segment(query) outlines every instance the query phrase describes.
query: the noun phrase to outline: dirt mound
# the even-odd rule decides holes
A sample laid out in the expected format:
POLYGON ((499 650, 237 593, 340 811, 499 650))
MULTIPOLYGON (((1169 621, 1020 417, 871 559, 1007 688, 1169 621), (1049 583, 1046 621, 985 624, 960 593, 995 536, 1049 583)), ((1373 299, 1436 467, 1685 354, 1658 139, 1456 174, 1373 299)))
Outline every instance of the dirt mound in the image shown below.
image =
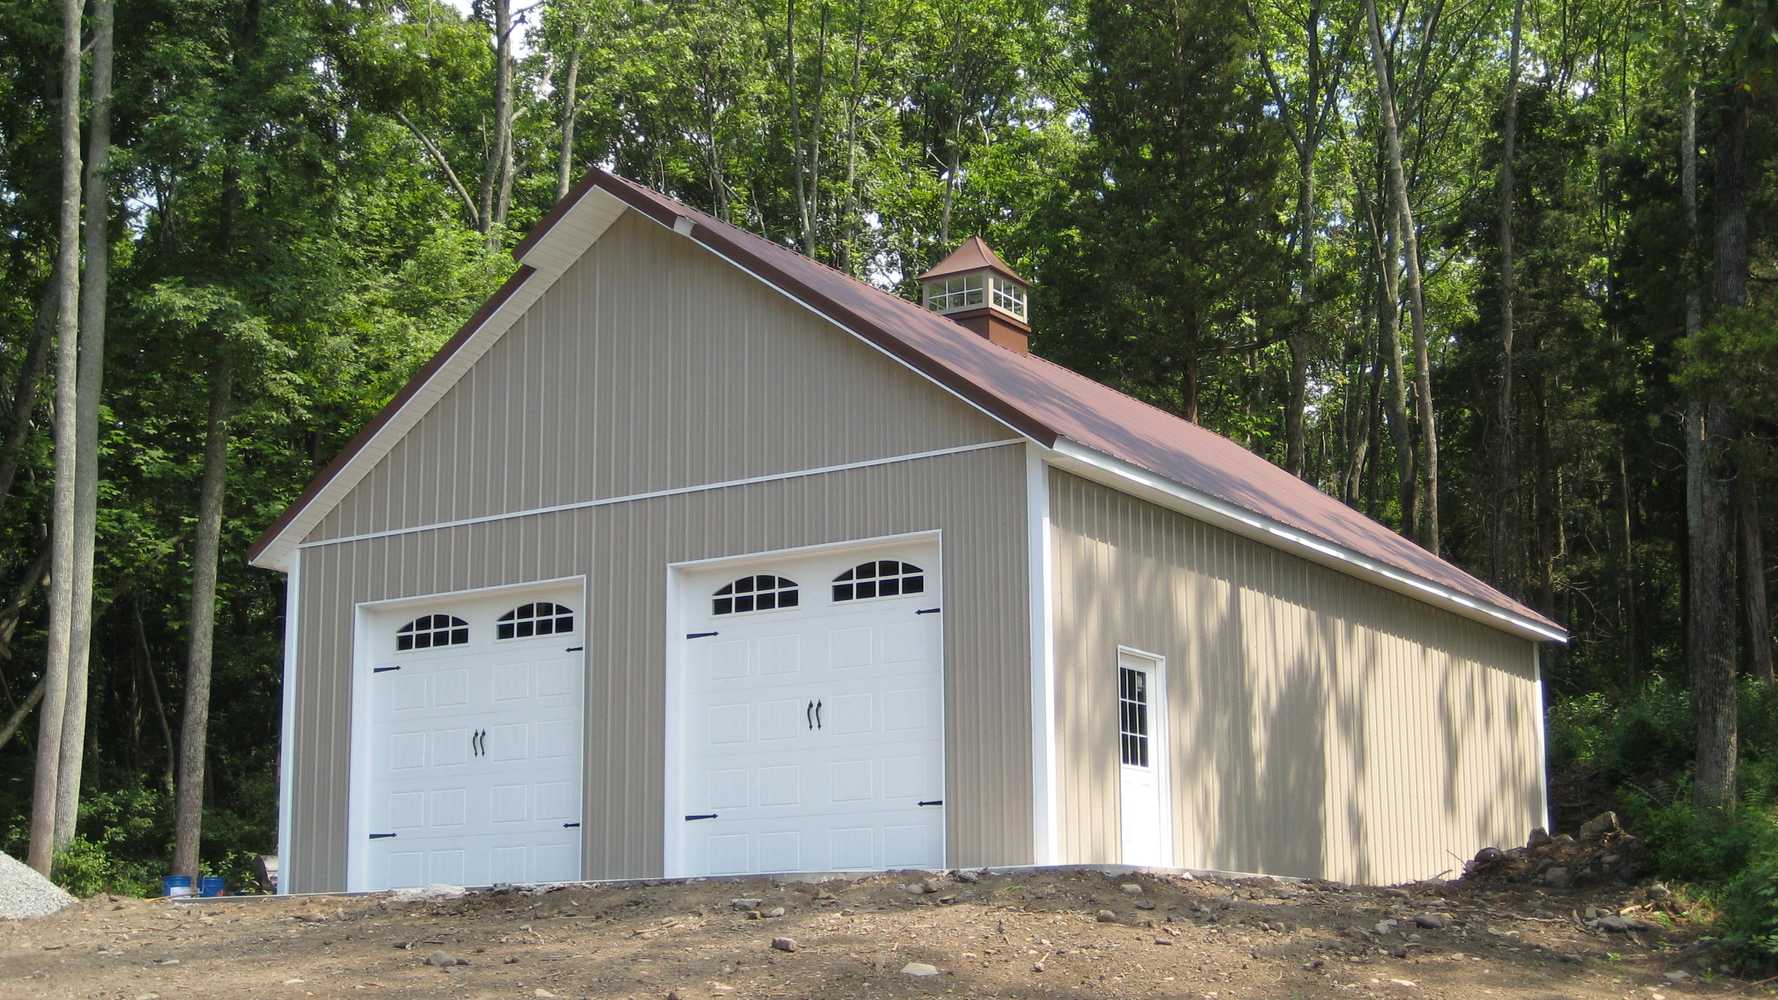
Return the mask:
POLYGON ((1557 888, 1613 884, 1626 885, 1650 871, 1650 861, 1643 843, 1633 834, 1623 829, 1614 812, 1607 811, 1582 824, 1577 835, 1561 834, 1552 837, 1540 828, 1533 830, 1526 846, 1507 849, 1485 848, 1466 864, 1460 881, 1467 884, 1501 885, 1510 884, 1537 884, 1557 888))
POLYGON ((75 902, 72 896, 40 875, 33 869, 0 852, 0 918, 26 918, 46 916, 62 910, 75 902))

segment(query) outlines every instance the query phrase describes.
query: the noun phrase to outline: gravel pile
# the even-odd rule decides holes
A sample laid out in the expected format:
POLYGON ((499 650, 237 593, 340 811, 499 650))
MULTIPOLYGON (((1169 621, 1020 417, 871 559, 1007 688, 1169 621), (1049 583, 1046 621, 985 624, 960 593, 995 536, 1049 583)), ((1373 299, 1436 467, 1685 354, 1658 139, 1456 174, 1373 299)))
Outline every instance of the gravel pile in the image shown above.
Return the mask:
POLYGON ((34 870, 4 853, 0 853, 0 918, 28 918, 50 915, 76 902, 73 897, 41 876, 34 870))

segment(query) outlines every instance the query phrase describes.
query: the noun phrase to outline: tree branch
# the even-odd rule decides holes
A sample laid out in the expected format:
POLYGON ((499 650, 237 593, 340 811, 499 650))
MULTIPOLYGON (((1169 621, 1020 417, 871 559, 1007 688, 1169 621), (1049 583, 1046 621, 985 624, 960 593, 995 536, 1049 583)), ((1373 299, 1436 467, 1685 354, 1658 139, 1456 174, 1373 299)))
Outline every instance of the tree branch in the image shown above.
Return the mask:
POLYGON ((394 113, 398 120, 404 124, 421 144, 430 157, 443 173, 450 186, 460 197, 470 217, 471 224, 479 229, 480 215, 474 200, 459 179, 440 148, 427 136, 398 108, 394 113))

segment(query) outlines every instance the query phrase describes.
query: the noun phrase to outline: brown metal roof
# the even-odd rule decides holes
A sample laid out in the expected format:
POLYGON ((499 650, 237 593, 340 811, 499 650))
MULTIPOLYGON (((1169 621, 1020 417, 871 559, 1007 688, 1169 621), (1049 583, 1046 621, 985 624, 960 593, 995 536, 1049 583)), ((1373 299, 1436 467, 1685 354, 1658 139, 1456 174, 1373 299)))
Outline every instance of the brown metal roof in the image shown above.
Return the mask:
MULTIPOLYGON (((595 168, 538 226, 514 253, 522 256, 574 202, 595 187, 614 195, 631 208, 668 226, 680 217, 692 222, 692 237, 975 404, 1040 444, 1053 447, 1062 439, 1149 472, 1158 477, 1495 609, 1562 632, 1562 626, 1228 439, 1038 357, 1014 353, 966 331, 951 320, 623 178, 595 168)), ((249 555, 257 555, 326 479, 337 473, 370 436, 367 427, 254 546, 249 555)), ((371 426, 378 427, 438 363, 427 364, 371 426)), ((441 351, 441 357, 458 348, 462 333, 441 351)), ((473 329, 490 307, 464 328, 473 329)))
POLYGON ((1023 286, 1029 283, 1001 259, 997 253, 979 236, 971 236, 961 245, 937 264, 919 276, 920 280, 989 268, 1015 280, 1023 286))

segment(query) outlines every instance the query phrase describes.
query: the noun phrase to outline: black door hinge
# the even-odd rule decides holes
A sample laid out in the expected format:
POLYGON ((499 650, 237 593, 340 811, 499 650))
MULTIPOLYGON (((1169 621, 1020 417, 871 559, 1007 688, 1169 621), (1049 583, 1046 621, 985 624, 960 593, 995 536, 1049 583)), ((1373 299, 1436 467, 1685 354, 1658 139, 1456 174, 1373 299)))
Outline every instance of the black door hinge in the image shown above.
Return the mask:
POLYGON ((719 634, 717 631, 708 631, 702 632, 687 633, 685 639, 695 639, 715 636, 719 634))
POLYGON ((577 646, 575 647, 569 647, 564 651, 571 652, 576 652, 584 650, 584 646, 577 646))
POLYGON ((684 817, 685 821, 694 821, 719 818, 716 813, 709 814, 691 814, 684 817))
POLYGON ((941 608, 933 607, 935 608, 921 609, 915 611, 916 615, 920 615, 935 614, 940 612, 941 608))
POLYGON ((373 840, 382 839, 395 838, 399 834, 391 832, 389 833, 373 833, 369 834, 369 839, 373 840))
POLYGON ((917 802, 917 805, 922 807, 931 806, 943 806, 943 800, 925 800, 917 802))
POLYGON ((373 668, 373 673, 378 673, 401 670, 401 666, 395 665, 397 666, 379 666, 373 668))
POLYGON ((578 828, 582 825, 578 822, 571 822, 562 824, 563 828, 578 828))

